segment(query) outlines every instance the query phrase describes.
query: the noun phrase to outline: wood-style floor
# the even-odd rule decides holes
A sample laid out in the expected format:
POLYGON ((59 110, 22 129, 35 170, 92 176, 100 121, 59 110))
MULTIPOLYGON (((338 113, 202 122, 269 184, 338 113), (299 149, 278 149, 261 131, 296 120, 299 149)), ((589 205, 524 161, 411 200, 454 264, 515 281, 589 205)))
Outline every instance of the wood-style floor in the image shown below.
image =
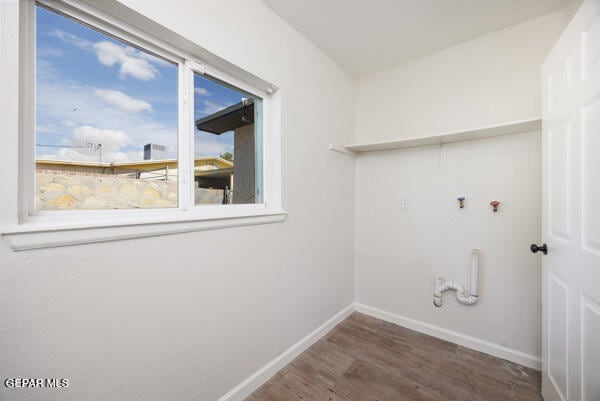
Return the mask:
POLYGON ((355 312, 278 373, 249 397, 245 401, 376 401, 435 401, 439 400, 476 401, 541 401, 539 371, 463 347, 355 312))

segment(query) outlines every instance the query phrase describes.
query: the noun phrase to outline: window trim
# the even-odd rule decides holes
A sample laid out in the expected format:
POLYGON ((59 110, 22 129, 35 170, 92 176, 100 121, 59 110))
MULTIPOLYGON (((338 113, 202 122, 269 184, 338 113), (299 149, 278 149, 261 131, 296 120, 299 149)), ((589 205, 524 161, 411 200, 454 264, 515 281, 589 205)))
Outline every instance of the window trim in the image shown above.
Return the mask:
POLYGON ((19 103, 19 196, 18 224, 0 229, 4 238, 13 250, 31 249, 133 238, 228 227, 279 222, 285 220, 287 213, 282 209, 281 190, 281 94, 276 86, 255 76, 224 60, 162 26, 141 16, 134 11, 116 2, 75 2, 71 0, 25 0, 19 4, 19 33, 21 56, 20 64, 19 103), (72 211, 35 211, 35 192, 35 10, 36 4, 74 19, 178 64, 179 77, 178 138, 178 208, 72 211), (263 99, 262 161, 262 203, 238 205, 194 205, 192 169, 194 155, 193 72, 213 77, 253 94, 263 99), (173 38, 177 47, 146 33, 158 31, 156 36, 173 38), (138 26, 123 22, 120 18, 138 21, 138 26), (208 63, 203 59, 210 59, 212 63, 208 63))

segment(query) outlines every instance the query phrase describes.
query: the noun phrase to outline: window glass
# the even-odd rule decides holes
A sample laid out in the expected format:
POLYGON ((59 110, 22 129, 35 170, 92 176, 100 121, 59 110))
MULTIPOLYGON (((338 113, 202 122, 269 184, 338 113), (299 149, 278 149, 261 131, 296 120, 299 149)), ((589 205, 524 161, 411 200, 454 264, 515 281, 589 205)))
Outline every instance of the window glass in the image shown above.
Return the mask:
POLYGON ((41 7, 36 6, 36 168, 36 210, 124 209, 177 207, 177 182, 178 65, 41 7))
POLYGON ((194 117, 195 125, 194 158, 195 204, 247 204, 262 202, 262 159, 261 155, 262 141, 262 99, 207 76, 194 74, 194 117))

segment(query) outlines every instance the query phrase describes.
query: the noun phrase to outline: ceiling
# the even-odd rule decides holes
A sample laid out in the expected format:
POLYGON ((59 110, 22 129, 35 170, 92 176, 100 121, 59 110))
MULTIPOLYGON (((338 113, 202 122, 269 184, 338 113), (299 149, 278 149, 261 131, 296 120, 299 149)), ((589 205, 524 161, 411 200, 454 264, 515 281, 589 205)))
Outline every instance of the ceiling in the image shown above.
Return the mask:
POLYGON ((270 8, 304 35, 349 73, 358 78, 425 55, 493 31, 505 28, 565 7, 567 0, 263 0, 270 8))

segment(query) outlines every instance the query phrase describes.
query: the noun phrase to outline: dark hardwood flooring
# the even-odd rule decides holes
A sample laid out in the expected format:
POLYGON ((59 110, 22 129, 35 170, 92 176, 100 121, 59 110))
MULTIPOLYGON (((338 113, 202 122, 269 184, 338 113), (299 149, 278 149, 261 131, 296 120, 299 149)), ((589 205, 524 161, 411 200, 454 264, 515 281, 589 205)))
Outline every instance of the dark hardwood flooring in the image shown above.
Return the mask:
POLYGON ((540 393, 540 372, 523 366, 460 346, 358 313, 354 313, 288 365, 250 396, 245 401, 414 401, 542 401, 540 393))

